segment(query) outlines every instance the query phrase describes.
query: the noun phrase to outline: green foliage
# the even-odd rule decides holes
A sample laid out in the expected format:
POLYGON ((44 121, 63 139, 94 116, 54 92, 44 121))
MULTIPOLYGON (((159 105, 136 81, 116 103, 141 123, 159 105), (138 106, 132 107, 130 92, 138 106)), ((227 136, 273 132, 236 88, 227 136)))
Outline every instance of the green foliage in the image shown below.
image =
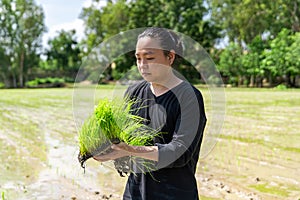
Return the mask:
POLYGON ((284 83, 290 87, 296 87, 297 83, 296 81, 300 71, 300 60, 298 56, 300 52, 299 45, 300 44, 299 33, 294 33, 288 29, 282 29, 280 33, 273 40, 266 40, 261 37, 263 36, 258 35, 247 45, 242 45, 236 42, 230 42, 228 46, 219 53, 218 58, 218 68, 225 79, 225 82, 236 85, 246 84, 250 86, 262 86, 263 79, 267 80, 270 86, 275 86, 273 85, 284 83))
POLYGON ((280 84, 278 85, 274 88, 281 90, 286 90, 287 88, 287 86, 283 84, 280 84))
POLYGON ((65 84, 65 80, 61 78, 56 78, 49 77, 45 78, 36 78, 33 80, 26 82, 26 86, 31 88, 44 87, 63 87, 65 84))
POLYGON ((1 68, 0 73, 3 80, 7 87, 23 87, 26 78, 31 70, 38 65, 39 59, 39 52, 41 51, 41 47, 42 39, 41 41, 42 34, 46 29, 44 25, 44 15, 42 7, 36 5, 33 0, 2 0, 0 3, 0 45, 5 51, 0 50, 1 64, 1 68))
POLYGON ((134 1, 130 2, 130 7, 129 28, 133 28, 153 26, 168 28, 180 32, 189 36, 201 44, 204 48, 208 49, 212 47, 215 41, 215 39, 219 37, 219 27, 210 20, 206 20, 205 17, 209 14, 209 10, 205 7, 202 0, 187 1, 185 0, 172 1, 160 0, 152 0, 148 1, 144 0, 139 1, 134 1))
POLYGON ((247 85, 252 86, 261 86, 261 81, 265 74, 265 70, 264 69, 261 65, 261 61, 263 58, 263 52, 266 47, 267 49, 267 42, 263 40, 261 36, 257 35, 251 42, 247 47, 247 48, 241 56, 242 68, 244 69, 243 72, 243 76, 246 77, 247 81, 247 85))
POLYGON ((290 31, 286 29, 283 29, 278 35, 277 37, 273 39, 270 43, 270 49, 266 49, 264 53, 265 54, 265 58, 263 61, 264 67, 270 71, 274 76, 279 75, 285 74, 287 69, 290 65, 287 61, 285 56, 288 50, 288 48, 292 43, 290 36, 290 31))
POLYGON ((225 77, 229 77, 230 78, 229 82, 230 84, 239 85, 238 80, 237 78, 241 76, 243 72, 241 57, 243 52, 242 48, 236 43, 230 43, 227 48, 223 50, 220 54, 220 59, 219 63, 218 68, 223 76, 225 77))
POLYGON ((290 65, 288 69, 291 74, 294 75, 300 74, 300 37, 300 32, 294 33, 296 34, 291 35, 292 44, 288 47, 287 48, 286 58, 288 62, 290 65))
POLYGON ((241 0, 243 1, 227 0, 222 1, 216 0, 208 0, 211 11, 211 20, 222 27, 223 37, 227 36, 230 42, 224 51, 230 50, 232 47, 231 41, 245 50, 242 54, 238 55, 233 53, 226 53, 221 56, 219 64, 221 73, 228 76, 234 76, 234 79, 240 79, 239 82, 246 81, 251 85, 262 86, 263 79, 268 81, 269 85, 274 86, 272 85, 284 82, 289 86, 296 87, 296 80, 299 73, 299 54, 297 38, 295 33, 300 32, 299 20, 300 8, 300 2, 291 0, 271 2, 266 0, 259 1, 251 0, 241 0), (238 70, 237 66, 232 65, 232 60, 240 60, 241 66, 239 75, 228 70, 229 65, 238 70))
POLYGON ((79 68, 81 64, 81 49, 80 45, 77 41, 75 36, 76 32, 75 30, 67 31, 61 30, 57 36, 47 42, 49 46, 45 53, 47 57, 47 62, 44 66, 45 69, 53 73, 58 77, 69 77, 73 80, 75 80, 76 75, 79 68))
POLYGON ((99 8, 99 1, 93 0, 91 6, 87 8, 83 8, 83 9, 79 17, 84 21, 86 29, 85 31, 88 39, 84 42, 87 44, 88 52, 94 47, 96 46, 106 39, 115 35, 122 31, 126 30, 126 26, 128 22, 129 12, 127 4, 125 0, 119 0, 114 3, 109 1, 106 6, 99 8))
MULTIPOLYGON (((48 76, 64 78, 74 82, 83 57, 90 54, 93 48, 114 35, 126 30, 144 27, 155 26, 169 28, 187 35, 202 45, 214 59, 226 83, 237 85, 245 84, 253 86, 261 86, 263 81, 267 81, 272 86, 277 84, 284 83, 290 87, 299 87, 300 59, 300 40, 299 32, 300 0, 279 0, 274 2, 266 0, 257 1, 253 0, 210 0, 206 1, 200 0, 189 1, 183 0, 172 1, 162 0, 125 0, 107 1, 106 6, 100 6, 99 0, 92 0, 90 7, 83 8, 80 17, 84 22, 85 28, 85 40, 78 41, 75 30, 67 31, 61 30, 56 37, 52 38, 47 42, 49 46, 43 54, 48 58, 44 61, 40 57, 42 50, 42 35, 46 30, 44 23, 44 10, 32 0, 1 0, 0 6, 0 81, 7 87, 23 87, 27 81, 35 78, 48 76), (215 44, 221 41, 221 37, 229 38, 229 44, 223 49, 215 49, 215 44)), ((80 80, 90 80, 94 83, 123 78, 134 63, 134 57, 131 51, 123 55, 116 55, 124 43, 136 40, 135 35, 124 40, 111 44, 111 48, 105 48, 101 49, 102 54, 110 55, 116 65, 113 70, 108 63, 104 63, 107 68, 98 70, 94 63, 86 67, 87 71, 80 80)), ((199 76, 192 66, 186 63, 176 69, 190 81, 199 80, 199 76)), ((210 81, 214 82, 214 77, 210 77, 210 81)))
POLYGON ((282 28, 287 28, 298 32, 300 31, 299 22, 299 8, 300 2, 292 0, 281 0, 273 1, 263 0, 259 1, 253 0, 244 0, 240 1, 232 0, 209 0, 208 3, 210 5, 212 12, 212 16, 211 20, 218 24, 222 27, 223 33, 229 36, 230 41, 235 41, 249 43, 258 35, 261 35, 267 33, 275 38, 282 28))
POLYGON ((284 77, 281 82, 286 82, 290 86, 295 86, 295 77, 299 74, 300 70, 299 53, 299 34, 293 34, 290 30, 286 29, 282 29, 280 33, 279 33, 277 37, 270 41, 270 49, 265 49, 264 54, 264 58, 262 61, 263 68, 267 70, 274 79, 279 76, 280 77, 284 77))
MULTIPOLYGON (((99 1, 93 0, 91 6, 83 9, 80 17, 85 22, 87 39, 84 43, 86 44, 89 53, 91 49, 115 34, 131 29, 154 26, 169 28, 182 33, 188 35, 198 42, 207 49, 209 49, 213 47, 215 40, 219 35, 219 28, 209 20, 205 19, 209 12, 207 8, 203 4, 203 0, 189 1, 180 0, 175 2, 162 0, 153 0, 147 1, 143 0, 137 1, 127 1, 123 0, 113 1, 109 1, 106 6, 100 8, 98 7, 99 1)), ((107 79, 117 79, 129 70, 134 63, 134 56, 131 51, 128 54, 120 56, 114 61, 116 64, 116 68, 112 70, 110 69, 103 73, 107 79)), ((192 80, 199 77, 195 77, 194 74, 195 70, 184 70, 186 66, 183 66, 184 75, 192 80)), ((122 46, 122 42, 119 44, 115 44, 115 49, 111 49, 111 55, 113 55, 115 50, 122 46)), ((128 41, 135 41, 137 38, 128 38, 128 41)), ((93 71, 91 68, 91 74, 93 71)))

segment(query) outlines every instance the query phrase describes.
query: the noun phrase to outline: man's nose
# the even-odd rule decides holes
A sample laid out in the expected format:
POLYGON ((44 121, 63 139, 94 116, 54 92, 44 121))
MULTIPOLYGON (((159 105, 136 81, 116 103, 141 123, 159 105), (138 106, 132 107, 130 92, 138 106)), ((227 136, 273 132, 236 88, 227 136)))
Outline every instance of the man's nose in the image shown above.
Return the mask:
POLYGON ((140 62, 140 67, 143 68, 147 68, 148 66, 147 60, 145 59, 141 59, 140 62))

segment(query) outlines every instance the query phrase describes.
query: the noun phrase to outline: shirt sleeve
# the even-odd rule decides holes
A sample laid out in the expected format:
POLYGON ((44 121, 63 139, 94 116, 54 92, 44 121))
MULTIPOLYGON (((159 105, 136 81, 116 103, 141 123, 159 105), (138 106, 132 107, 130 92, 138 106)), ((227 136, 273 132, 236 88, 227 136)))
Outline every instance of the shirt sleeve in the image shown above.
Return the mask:
POLYGON ((197 163, 205 125, 206 124, 206 120, 202 96, 200 92, 196 92, 193 90, 187 90, 178 98, 181 112, 176 121, 175 130, 171 142, 167 144, 163 144, 157 143, 159 156, 157 164, 157 169, 168 167, 166 168, 181 167, 185 165, 190 162, 194 162, 197 163))

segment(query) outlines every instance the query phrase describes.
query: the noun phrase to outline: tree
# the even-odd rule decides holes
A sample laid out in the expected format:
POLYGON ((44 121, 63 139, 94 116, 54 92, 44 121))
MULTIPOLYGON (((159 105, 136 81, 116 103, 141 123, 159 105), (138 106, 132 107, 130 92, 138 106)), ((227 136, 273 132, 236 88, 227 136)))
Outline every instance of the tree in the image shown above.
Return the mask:
POLYGON ((8 77, 7 77, 9 73, 9 67, 11 64, 9 56, 7 56, 5 49, 2 47, 0 47, 0 76, 1 74, 0 81, 1 79, 4 83, 4 85, 8 86, 10 84, 9 81, 8 77))
POLYGON ((39 59, 39 55, 41 51, 41 40, 42 34, 46 29, 44 25, 44 14, 42 8, 36 5, 33 0, 0 0, 0 25, 1 29, 0 34, 0 44, 4 51, 2 51, 2 57, 6 57, 5 65, 3 65, 2 76, 7 87, 23 87, 25 82, 28 78, 28 74, 32 68, 38 65, 39 59))
POLYGON ((174 1, 160 0, 152 0, 148 1, 144 0, 140 0, 136 1, 132 1, 129 6, 130 10, 130 14, 129 27, 132 28, 155 26, 167 28, 180 32, 189 36, 201 44, 204 48, 208 50, 213 47, 215 43, 217 38, 219 38, 219 29, 216 24, 212 23, 207 16, 209 15, 209 10, 204 5, 204 1, 202 0, 187 1, 183 0, 174 1))
MULTIPOLYGON (((99 7, 99 0, 93 0, 91 6, 82 10, 80 17, 84 22, 85 26, 85 30, 86 38, 83 42, 86 47, 85 55, 89 55, 95 47, 97 48, 99 44, 113 36, 119 33, 128 29, 127 24, 128 26, 129 9, 126 0, 108 1, 105 7, 99 7)), ((124 67, 128 66, 128 59, 118 59, 118 64, 115 70, 119 72, 124 71, 124 67)), ((95 70, 91 65, 91 69, 85 69, 90 72, 86 72, 92 81, 97 81, 99 74, 97 76, 95 70)), ((112 69, 110 64, 104 72, 105 79, 109 80, 113 79, 112 69)), ((109 48, 110 54, 113 55, 118 49, 109 48)), ((123 44, 111 44, 116 47, 123 44)), ((109 52, 102 52, 103 54, 107 54, 109 52)), ((109 51, 104 49, 100 49, 103 51, 109 51)))
POLYGON ((299 31, 300 0, 279 0, 275 1, 263 0, 259 1, 255 0, 244 0, 240 1, 232 0, 208 0, 209 5, 211 6, 212 14, 212 20, 221 24, 222 28, 223 34, 229 36, 230 41, 238 40, 240 42, 250 43, 257 35, 268 35, 272 38, 275 38, 282 28, 292 29, 294 31, 299 31))
POLYGON ((242 67, 244 68, 245 74, 243 74, 247 77, 249 85, 249 86, 253 87, 254 86, 259 87, 263 87, 262 83, 264 75, 264 70, 261 65, 261 60, 263 59, 263 55, 262 55, 264 50, 267 46, 267 41, 264 41, 261 36, 257 35, 253 40, 247 47, 247 49, 241 57, 242 63, 242 67))
POLYGON ((55 74, 55 76, 59 77, 61 76, 65 78, 70 78, 74 82, 76 75, 81 63, 81 50, 75 36, 76 32, 75 30, 67 31, 61 30, 56 37, 47 41, 49 46, 45 53, 47 57, 48 66, 48 70, 55 74))
POLYGON ((229 79, 224 82, 227 82, 231 84, 238 85, 236 86, 243 84, 242 76, 243 76, 242 60, 241 59, 243 53, 243 49, 241 48, 239 44, 231 42, 220 54, 220 59, 218 67, 219 72, 220 70, 221 75, 227 79, 229 79))
POLYGON ((291 36, 292 41, 293 41, 292 45, 288 47, 288 52, 286 56, 286 58, 290 64, 289 69, 290 75, 291 73, 290 85, 294 87, 299 86, 298 84, 297 86, 296 80, 300 78, 300 56, 299 58, 300 52, 300 32, 298 32, 291 36))
MULTIPOLYGON (((216 41, 219 36, 219 29, 209 18, 209 11, 203 0, 188 1, 182 0, 175 1, 159 0, 140 0, 126 1, 124 0, 108 1, 106 6, 99 8, 97 0, 93 0, 92 5, 88 8, 84 8, 80 17, 85 21, 87 39, 86 41, 88 52, 91 52, 91 49, 110 37, 111 37, 118 33, 131 29, 142 28, 152 26, 168 28, 189 36, 199 43, 208 51, 213 48, 216 41)), ((122 73, 129 69, 134 63, 134 57, 129 53, 131 55, 126 55, 121 58, 116 59, 115 63, 117 64, 114 70, 120 73, 122 73)), ((186 70, 187 66, 183 66, 177 69, 181 72, 184 72, 186 76, 192 78, 196 76, 199 78, 199 74, 195 74, 195 70, 186 70)), ((117 73, 110 73, 111 69, 107 71, 110 72, 106 75, 108 78, 117 73)), ((119 45, 123 45, 127 41, 122 41, 119 45)), ((136 38, 130 38, 127 40, 136 40, 136 38)), ((112 48, 110 51, 114 51, 112 48)))
POLYGON ((283 30, 279 33, 277 37, 273 39, 270 43, 270 49, 265 49, 264 54, 265 58, 262 60, 262 64, 264 68, 270 75, 270 81, 271 81, 277 77, 285 79, 280 82, 285 82, 289 85, 291 86, 295 85, 291 82, 291 76, 293 76, 297 73, 297 69, 294 67, 296 66, 291 63, 293 59, 289 59, 290 51, 290 47, 293 43, 293 39, 291 30, 285 29, 281 29, 283 30))
POLYGON ((85 27, 86 41, 88 52, 94 47, 98 45, 106 39, 126 30, 127 28, 129 12, 126 0, 117 0, 114 4, 112 1, 108 1, 106 6, 99 8, 98 3, 100 2, 97 0, 93 0, 91 6, 87 8, 83 8, 82 13, 81 11, 80 18, 84 21, 85 27))

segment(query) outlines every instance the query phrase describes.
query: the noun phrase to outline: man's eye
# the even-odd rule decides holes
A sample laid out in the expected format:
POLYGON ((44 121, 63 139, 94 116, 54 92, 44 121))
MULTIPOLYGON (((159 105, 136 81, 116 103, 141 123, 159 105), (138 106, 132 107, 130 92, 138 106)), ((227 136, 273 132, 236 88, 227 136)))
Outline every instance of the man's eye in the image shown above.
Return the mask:
POLYGON ((152 58, 147 58, 147 60, 154 60, 156 58, 150 57, 152 58))

